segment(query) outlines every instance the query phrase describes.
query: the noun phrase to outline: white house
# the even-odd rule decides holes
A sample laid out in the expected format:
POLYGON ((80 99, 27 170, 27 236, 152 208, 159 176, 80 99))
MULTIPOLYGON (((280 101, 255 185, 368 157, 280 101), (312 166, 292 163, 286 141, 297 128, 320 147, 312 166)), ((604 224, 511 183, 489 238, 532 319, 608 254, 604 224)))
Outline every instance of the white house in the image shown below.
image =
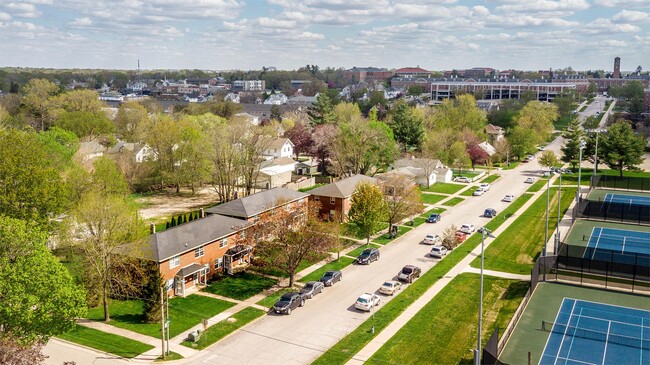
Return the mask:
POLYGON ((275 159, 262 162, 260 166, 259 173, 256 185, 261 188, 270 189, 283 186, 288 183, 291 182, 292 174, 298 162, 290 158, 285 157, 275 158, 275 159))
POLYGON ((234 103, 240 103, 240 99, 239 94, 232 93, 228 93, 224 98, 225 101, 230 101, 234 103))
POLYGON ((281 93, 275 93, 271 95, 264 101, 264 104, 271 105, 280 105, 287 104, 288 99, 287 96, 281 93))
POLYGON ((400 173, 413 178, 419 185, 426 186, 428 181, 429 184, 433 184, 437 182, 451 182, 453 173, 452 170, 444 166, 441 161, 434 159, 412 158, 405 158, 403 159, 396 160, 391 168, 391 172, 400 173))
POLYGON ((496 153, 496 149, 490 144, 487 142, 483 142, 477 145, 488 154, 488 156, 492 156, 496 153))
POLYGON ((271 158, 283 158, 281 157, 290 158, 294 155, 294 144, 287 138, 276 138, 270 143, 268 148, 262 154, 271 158))
POLYGON ((241 118, 252 125, 257 126, 260 124, 260 118, 259 116, 255 116, 251 114, 243 112, 235 114, 235 117, 241 118))

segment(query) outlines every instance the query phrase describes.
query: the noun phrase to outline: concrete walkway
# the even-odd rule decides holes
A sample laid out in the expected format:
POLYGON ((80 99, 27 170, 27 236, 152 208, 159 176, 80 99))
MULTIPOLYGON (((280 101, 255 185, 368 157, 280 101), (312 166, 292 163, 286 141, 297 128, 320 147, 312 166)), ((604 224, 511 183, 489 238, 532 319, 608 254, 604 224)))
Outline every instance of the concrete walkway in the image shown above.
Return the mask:
MULTIPOLYGON (((508 279, 526 281, 530 281, 530 275, 523 275, 510 273, 491 270, 483 270, 484 275, 508 279)), ((469 266, 462 271, 468 273, 480 274, 480 269, 469 266)))

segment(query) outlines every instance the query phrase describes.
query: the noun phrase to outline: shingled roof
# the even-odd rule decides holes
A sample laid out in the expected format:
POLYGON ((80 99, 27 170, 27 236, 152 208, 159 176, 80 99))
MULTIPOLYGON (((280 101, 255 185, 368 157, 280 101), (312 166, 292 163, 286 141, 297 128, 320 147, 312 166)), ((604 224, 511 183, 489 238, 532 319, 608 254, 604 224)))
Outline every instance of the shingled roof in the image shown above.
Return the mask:
POLYGON ((312 195, 325 196, 327 197, 344 198, 351 196, 359 183, 362 182, 367 182, 373 184, 377 184, 377 179, 363 175, 355 175, 338 181, 315 189, 308 191, 312 195))
POLYGON ((303 198, 308 197, 309 194, 278 187, 273 189, 267 190, 242 198, 209 208, 205 211, 210 214, 217 214, 244 219, 253 217, 277 206, 281 203, 294 201, 303 198))

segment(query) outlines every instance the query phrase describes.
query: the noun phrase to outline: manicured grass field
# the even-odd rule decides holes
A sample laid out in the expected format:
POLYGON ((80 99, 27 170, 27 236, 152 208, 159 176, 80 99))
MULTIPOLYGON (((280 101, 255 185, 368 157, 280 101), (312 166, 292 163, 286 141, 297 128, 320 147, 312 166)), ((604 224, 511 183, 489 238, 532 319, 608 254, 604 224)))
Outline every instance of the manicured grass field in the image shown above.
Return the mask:
POLYGON ((555 131, 556 130, 562 131, 567 128, 572 118, 572 116, 568 115, 570 116, 565 116, 557 118, 553 123, 555 131))
POLYGON ((239 300, 245 300, 277 284, 277 280, 270 278, 246 272, 241 272, 234 275, 225 275, 214 281, 203 290, 207 292, 239 300))
POLYGON ((499 178, 500 178, 500 175, 496 174, 492 174, 484 178, 479 182, 482 183, 491 183, 495 181, 499 178))
POLYGON ((347 257, 341 256, 338 260, 334 260, 319 268, 313 272, 300 279, 300 282, 305 283, 311 281, 318 281, 326 271, 335 270, 340 270, 346 267, 354 262, 355 260, 347 257))
POLYGON ((215 343, 233 332, 265 314, 266 312, 252 307, 247 307, 227 319, 210 326, 207 330, 203 332, 198 342, 195 343, 184 341, 181 344, 187 347, 195 348, 201 350, 215 343))
MULTIPOLYGON (((356 227, 353 223, 347 222, 349 223, 342 223, 341 226, 341 235, 358 239, 365 239, 358 231, 356 227)), ((375 233, 388 228, 388 223, 382 222, 380 225, 380 227, 375 233)))
POLYGON ((438 193, 447 194, 454 194, 466 186, 462 184, 450 183, 436 183, 427 188, 421 188, 421 191, 426 192, 438 193))
POLYGON ((426 193, 422 193, 421 195, 423 203, 433 205, 444 199, 448 197, 448 196, 443 195, 426 193))
POLYGON ((413 227, 417 227, 426 222, 426 218, 421 217, 417 217, 413 219, 413 227))
POLYGON ((401 236, 412 229, 411 227, 403 226, 398 226, 398 232, 396 237, 394 238, 389 238, 388 234, 386 233, 385 233, 378 237, 372 240, 371 242, 376 243, 382 245, 384 245, 388 243, 401 236))
POLYGON ((459 197, 454 197, 450 199, 443 203, 442 204, 442 205, 447 206, 454 206, 464 201, 464 199, 459 197))
POLYGON ((96 349, 97 350, 109 353, 126 358, 132 358, 155 347, 153 346, 121 336, 78 325, 71 331, 57 336, 62 339, 68 341, 96 349))
POLYGON ((482 173, 482 171, 476 172, 477 171, 463 170, 460 174, 456 171, 453 172, 453 178, 461 176, 467 177, 471 178, 470 179, 475 177, 482 173))
POLYGON ((369 245, 363 245, 352 251, 351 251, 345 255, 350 256, 356 258, 362 252, 366 249, 371 248, 378 248, 382 246, 380 245, 372 243, 369 245))
POLYGON ((169 351, 169 353, 165 356, 164 360, 160 355, 156 360, 155 358, 154 363, 159 363, 163 362, 172 361, 183 359, 183 356, 175 352, 171 351, 169 351))
POLYGON ((540 191, 540 190, 546 186, 547 182, 548 179, 542 178, 533 183, 530 188, 527 189, 527 192, 531 192, 532 193, 540 191))
MULTIPOLYGON (((176 297, 169 300, 169 309, 171 321, 170 328, 170 336, 173 337, 201 322, 200 320, 209 318, 235 305, 235 303, 198 295, 194 294, 186 297, 176 297)), ((114 326, 157 338, 160 336, 160 323, 145 323, 142 316, 143 308, 143 302, 139 300, 120 301, 112 300, 109 305, 111 321, 108 323, 114 326)), ((88 310, 88 318, 92 320, 103 321, 103 310, 101 306, 88 310)))
MULTIPOLYGON (((479 275, 465 273, 457 276, 432 300, 427 304, 367 361, 366 364, 443 364, 470 363, 474 355, 467 350, 476 347, 477 331, 476 319, 479 299, 479 275), (414 345, 414 339, 419 343, 427 346, 414 345)), ((483 321, 482 335, 483 345, 496 326, 502 329, 506 327, 527 291, 529 283, 492 277, 486 276, 484 282, 483 321)))
MULTIPOLYGON (((374 316, 367 320, 319 357, 311 364, 320 364, 324 365, 345 363, 350 359, 385 328, 409 306, 441 278, 462 259, 480 244, 481 238, 479 234, 474 234, 449 254, 420 278, 406 288, 402 293, 375 312, 374 316), (373 334, 371 329, 374 325, 375 330, 373 334)), ((510 216, 533 196, 525 193, 517 199, 498 215, 510 216)), ((493 219, 485 226, 489 229, 494 230, 504 223, 505 219, 493 219)))
MULTIPOLYGON (((485 253, 485 269, 508 272, 519 274, 528 274, 532 268, 534 261, 540 253, 543 247, 545 225, 546 195, 542 194, 534 203, 488 246, 485 253)), ((549 213, 549 239, 553 236, 557 219, 557 188, 552 188, 549 213)), ((562 188, 562 216, 568 208, 575 196, 576 188, 562 188)), ((476 258, 472 263, 472 267, 480 267, 480 259, 476 258)))
POLYGON ((470 186, 470 188, 465 190, 459 194, 462 196, 472 196, 474 192, 478 187, 479 186, 470 186))

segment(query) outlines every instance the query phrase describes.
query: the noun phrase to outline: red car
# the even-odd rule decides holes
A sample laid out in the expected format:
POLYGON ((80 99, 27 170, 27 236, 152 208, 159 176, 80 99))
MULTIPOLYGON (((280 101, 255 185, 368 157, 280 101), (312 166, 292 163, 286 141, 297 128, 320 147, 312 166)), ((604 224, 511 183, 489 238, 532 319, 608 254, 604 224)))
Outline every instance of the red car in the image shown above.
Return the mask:
POLYGON ((461 243, 465 241, 467 239, 468 235, 467 233, 459 231, 458 230, 455 234, 456 239, 461 243))

